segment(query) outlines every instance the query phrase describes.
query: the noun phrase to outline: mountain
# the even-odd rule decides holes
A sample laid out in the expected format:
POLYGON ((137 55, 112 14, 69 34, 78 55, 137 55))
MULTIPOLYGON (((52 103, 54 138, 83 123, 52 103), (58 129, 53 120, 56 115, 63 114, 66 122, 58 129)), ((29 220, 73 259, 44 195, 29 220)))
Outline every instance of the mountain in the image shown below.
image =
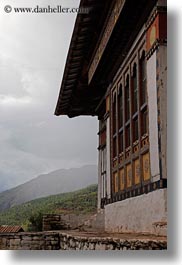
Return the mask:
POLYGON ((86 214, 95 213, 97 208, 97 184, 91 185, 83 189, 77 191, 66 193, 54 195, 43 198, 36 199, 14 207, 7 209, 0 213, 0 225, 20 225, 26 228, 28 222, 33 215, 35 217, 41 214, 55 213, 58 214, 63 213, 86 214))
MULTIPOLYGON (((18 178, 18 177, 14 175, 9 173, 9 174, 5 172, 0 169, 0 193, 4 191, 12 188, 20 184, 21 182, 20 178, 18 178)), ((29 180, 25 180, 25 182, 27 181, 29 180)))
POLYGON ((20 205, 21 204, 41 197, 45 197, 51 195, 69 192, 84 188, 92 184, 97 183, 97 165, 87 165, 80 168, 64 169, 60 169, 37 177, 32 180, 25 183, 9 190, 0 193, 0 211, 10 208, 16 205, 20 205))

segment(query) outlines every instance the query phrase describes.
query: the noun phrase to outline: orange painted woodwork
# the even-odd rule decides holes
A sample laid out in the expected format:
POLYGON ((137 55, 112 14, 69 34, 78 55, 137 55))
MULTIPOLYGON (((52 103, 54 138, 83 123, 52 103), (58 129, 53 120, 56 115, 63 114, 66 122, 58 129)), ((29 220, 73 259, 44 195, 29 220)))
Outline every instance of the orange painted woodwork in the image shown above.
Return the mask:
POLYGON ((131 164, 129 164, 126 166, 126 170, 127 182, 127 187, 131 187, 132 185, 132 169, 131 164))
POLYGON ((120 190, 124 190, 124 168, 123 168, 119 170, 119 174, 120 184, 120 190))
POLYGON ((142 155, 142 165, 143 177, 144 181, 149 180, 150 178, 150 164, 149 153, 145 153, 147 154, 142 155))
POLYGON ((134 162, 134 175, 135 183, 136 185, 140 183, 140 163, 139 159, 136 159, 134 162))
POLYGON ((167 39, 167 17, 165 13, 158 13, 155 19, 148 29, 147 32, 147 52, 149 51, 155 42, 156 40, 161 41, 165 41, 163 40, 167 39))

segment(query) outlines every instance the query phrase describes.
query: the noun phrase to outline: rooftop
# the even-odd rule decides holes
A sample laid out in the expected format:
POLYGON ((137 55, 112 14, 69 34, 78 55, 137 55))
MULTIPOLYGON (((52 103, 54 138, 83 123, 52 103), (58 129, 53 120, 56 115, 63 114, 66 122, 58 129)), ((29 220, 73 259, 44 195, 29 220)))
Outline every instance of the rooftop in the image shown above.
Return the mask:
POLYGON ((98 116, 98 111, 97 106, 99 106, 100 102, 106 91, 106 90, 120 66, 133 42, 156 2, 156 0, 150 0, 146 2, 145 0, 136 1, 132 0, 107 0, 103 1, 91 0, 81 0, 80 7, 88 8, 89 10, 88 14, 78 14, 76 20, 68 53, 60 91, 56 108, 55 115, 66 115, 69 117, 73 117, 81 115, 85 115, 98 116))
POLYGON ((1 226, 0 227, 0 233, 12 233, 23 232, 24 231, 22 227, 20 226, 15 226, 3 225, 1 226))

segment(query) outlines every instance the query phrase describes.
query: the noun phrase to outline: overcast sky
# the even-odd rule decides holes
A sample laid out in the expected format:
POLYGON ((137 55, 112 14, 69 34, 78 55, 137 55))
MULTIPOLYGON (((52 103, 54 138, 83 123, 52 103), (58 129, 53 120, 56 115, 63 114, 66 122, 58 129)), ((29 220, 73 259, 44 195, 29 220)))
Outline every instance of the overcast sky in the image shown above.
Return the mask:
POLYGON ((0 183, 1 189, 9 184, 16 185, 40 174, 49 172, 56 169, 63 168, 77 167, 87 164, 97 164, 97 118, 83 117, 70 119, 62 116, 58 117, 54 116, 54 112, 57 100, 63 73, 65 63, 75 19, 75 14, 17 14, 4 12, 4 6, 7 4, 13 7, 34 7, 38 5, 45 7, 48 5, 60 5, 66 7, 76 7, 80 4, 78 0, 31 0, 27 1, 17 0, 1 0, 0 5, 0 183))

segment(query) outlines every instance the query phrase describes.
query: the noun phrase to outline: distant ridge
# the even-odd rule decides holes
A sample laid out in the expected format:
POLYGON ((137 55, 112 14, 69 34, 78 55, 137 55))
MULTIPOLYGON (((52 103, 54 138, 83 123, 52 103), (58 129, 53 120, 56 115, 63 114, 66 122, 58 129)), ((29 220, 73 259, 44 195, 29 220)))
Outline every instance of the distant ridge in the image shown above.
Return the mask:
POLYGON ((10 208, 16 205, 19 205, 26 202, 39 198, 62 193, 74 191, 84 188, 92 184, 97 184, 97 165, 86 165, 80 168, 61 169, 45 174, 39 176, 23 184, 9 190, 0 193, 0 211, 10 208))
POLYGON ((54 195, 49 196, 37 199, 15 206, 4 211, 0 212, 0 225, 17 226, 22 226, 25 231, 29 230, 29 223, 32 216, 36 218, 44 214, 66 214, 85 215, 87 220, 88 216, 95 214, 97 209, 97 189, 98 185, 96 183, 85 188, 76 191, 54 195))

